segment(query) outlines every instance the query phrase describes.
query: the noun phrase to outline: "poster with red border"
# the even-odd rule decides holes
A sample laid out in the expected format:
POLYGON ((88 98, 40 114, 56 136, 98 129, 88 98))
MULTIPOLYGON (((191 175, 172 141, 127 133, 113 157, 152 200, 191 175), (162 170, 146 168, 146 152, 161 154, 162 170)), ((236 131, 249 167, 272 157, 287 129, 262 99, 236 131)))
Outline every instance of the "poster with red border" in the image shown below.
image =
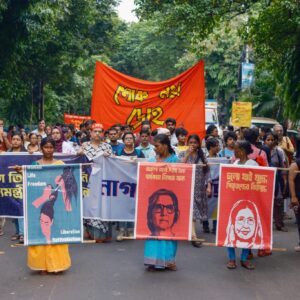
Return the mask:
POLYGON ((218 205, 218 218, 216 242, 217 246, 254 249, 272 249, 273 238, 272 233, 273 207, 274 190, 276 173, 276 168, 271 168, 251 166, 235 166, 221 165, 220 172, 219 198, 218 205))
POLYGON ((152 239, 175 240, 191 240, 192 218, 194 190, 194 177, 195 169, 193 165, 176 163, 144 163, 139 163, 137 180, 138 184, 137 189, 136 204, 135 237, 138 239, 152 239))

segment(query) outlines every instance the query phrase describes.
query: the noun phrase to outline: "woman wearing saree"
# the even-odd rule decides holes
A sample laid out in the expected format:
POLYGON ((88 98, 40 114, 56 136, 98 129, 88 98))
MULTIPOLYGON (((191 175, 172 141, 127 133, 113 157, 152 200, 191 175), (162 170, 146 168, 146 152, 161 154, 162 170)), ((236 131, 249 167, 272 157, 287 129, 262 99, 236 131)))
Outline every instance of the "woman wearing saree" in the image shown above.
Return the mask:
MULTIPOLYGON (((144 264, 147 268, 148 271, 163 270, 169 270, 176 271, 177 269, 175 260, 177 248, 177 241, 169 240, 149 240, 151 239, 145 241, 144 256, 144 264)), ((174 163, 178 163, 179 160, 170 144, 170 140, 168 136, 164 134, 158 134, 154 139, 154 145, 156 154, 157 154, 155 158, 149 159, 149 162, 157 162, 174 163)))

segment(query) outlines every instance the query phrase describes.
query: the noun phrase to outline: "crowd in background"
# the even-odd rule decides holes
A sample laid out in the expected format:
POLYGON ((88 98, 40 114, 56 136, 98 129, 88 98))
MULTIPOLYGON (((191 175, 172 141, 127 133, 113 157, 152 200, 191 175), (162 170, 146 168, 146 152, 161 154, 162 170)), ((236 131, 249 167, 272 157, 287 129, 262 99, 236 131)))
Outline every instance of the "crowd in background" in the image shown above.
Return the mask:
MULTIPOLYGON (((59 153, 79 155, 85 155, 91 160, 100 154, 107 156, 124 156, 134 158, 143 158, 150 161, 178 162, 203 165, 196 175, 193 221, 193 246, 201 248, 201 243, 197 241, 196 220, 200 221, 204 233, 216 233, 216 220, 214 220, 211 231, 207 214, 208 201, 211 196, 211 183, 207 158, 225 157, 231 159, 232 163, 237 164, 278 167, 274 200, 274 223, 276 229, 283 232, 288 231, 284 224, 286 198, 291 200, 291 205, 294 209, 296 218, 298 221, 298 200, 300 196, 299 176, 295 171, 300 170, 300 146, 300 140, 293 141, 286 135, 282 126, 278 124, 271 128, 234 128, 230 126, 219 128, 212 124, 207 127, 205 137, 202 141, 198 135, 189 133, 185 128, 176 126, 176 119, 170 118, 165 121, 165 127, 152 130, 151 123, 147 120, 143 121, 139 133, 134 133, 131 125, 115 124, 110 128, 103 128, 102 124, 89 120, 80 125, 80 128, 76 129, 73 124, 58 124, 52 125, 46 124, 45 120, 39 120, 37 128, 30 132, 26 131, 23 126, 9 126, 6 131, 4 122, 0 119, 0 152, 27 152, 31 154, 41 152, 41 141, 46 138, 52 141, 54 146, 54 152, 59 153), (288 172, 288 167, 293 172, 288 172)), ((106 242, 112 240, 112 223, 93 219, 84 219, 85 238, 94 239, 98 242, 106 242)), ((122 241, 124 236, 133 236, 134 223, 128 222, 118 222, 117 227, 117 241, 122 241)), ((23 220, 14 220, 16 227, 16 233, 11 239, 23 243, 23 220)), ((244 251, 241 258, 243 262, 242 266, 248 269, 255 268, 249 261, 253 253, 244 251)), ((229 261, 227 267, 231 269, 235 268, 235 254, 232 249, 228 249, 229 261)), ((4 234, 4 219, 0 217, 0 235, 4 234)), ((145 263, 151 270, 155 269, 155 263, 145 263)), ((259 256, 265 256, 271 254, 266 251, 260 251, 259 256)), ((175 261, 168 266, 172 269, 176 269, 175 261)), ((162 247, 153 244, 148 247, 162 247)), ((294 249, 300 252, 300 245, 294 249)))

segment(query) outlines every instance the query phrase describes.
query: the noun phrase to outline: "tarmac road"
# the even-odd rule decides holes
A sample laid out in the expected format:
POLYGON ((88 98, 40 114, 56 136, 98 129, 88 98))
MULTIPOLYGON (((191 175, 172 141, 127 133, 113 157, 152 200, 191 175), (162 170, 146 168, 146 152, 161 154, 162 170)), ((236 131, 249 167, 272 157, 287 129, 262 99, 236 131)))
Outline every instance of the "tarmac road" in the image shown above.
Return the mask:
MULTIPOLYGON (((105 244, 85 244, 71 246, 72 268, 61 275, 39 275, 29 270, 26 265, 27 249, 21 246, 13 247, 9 237, 13 234, 13 226, 9 220, 5 226, 5 235, 0 238, 0 251, 5 252, 0 255, 0 299, 6 300, 27 299, 55 299, 59 300, 94 299, 108 300, 113 299, 143 300, 158 299, 176 300, 181 299, 190 300, 197 299, 230 299, 234 300, 243 299, 299 299, 300 253, 296 253, 292 248, 297 244, 298 238, 296 227, 293 220, 288 223, 288 233, 274 231, 274 247, 288 247, 287 252, 274 252, 272 256, 263 258, 254 258, 256 268, 253 272, 238 266, 237 270, 226 270, 227 253, 225 248, 210 247, 194 248, 187 242, 180 242, 178 247, 177 260, 178 271, 146 272, 143 263, 143 241, 133 241, 113 242, 105 244)), ((214 237, 211 233, 201 235, 209 241, 213 241, 214 237)))

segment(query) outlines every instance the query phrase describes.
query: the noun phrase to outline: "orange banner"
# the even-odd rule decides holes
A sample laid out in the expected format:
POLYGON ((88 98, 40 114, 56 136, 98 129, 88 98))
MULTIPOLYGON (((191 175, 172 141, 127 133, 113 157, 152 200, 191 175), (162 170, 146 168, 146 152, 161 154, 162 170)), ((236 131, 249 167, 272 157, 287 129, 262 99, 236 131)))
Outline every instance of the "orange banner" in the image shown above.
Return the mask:
POLYGON ((177 127, 183 127, 187 129, 189 133, 196 133, 203 137, 205 133, 205 97, 204 74, 204 62, 201 61, 194 66, 183 73, 171 79, 161 82, 153 82, 141 80, 131 77, 116 71, 100 62, 96 62, 96 66, 91 109, 91 117, 98 122, 103 123, 105 130, 117 123, 132 125, 135 131, 139 130, 143 120, 149 119, 153 129, 160 127, 164 127, 164 123, 167 118, 175 118, 177 122, 177 127))
POLYGON ((64 114, 64 123, 67 124, 72 124, 74 125, 76 129, 80 129, 80 124, 84 123, 86 121, 91 119, 91 117, 89 116, 82 116, 76 115, 64 114))

